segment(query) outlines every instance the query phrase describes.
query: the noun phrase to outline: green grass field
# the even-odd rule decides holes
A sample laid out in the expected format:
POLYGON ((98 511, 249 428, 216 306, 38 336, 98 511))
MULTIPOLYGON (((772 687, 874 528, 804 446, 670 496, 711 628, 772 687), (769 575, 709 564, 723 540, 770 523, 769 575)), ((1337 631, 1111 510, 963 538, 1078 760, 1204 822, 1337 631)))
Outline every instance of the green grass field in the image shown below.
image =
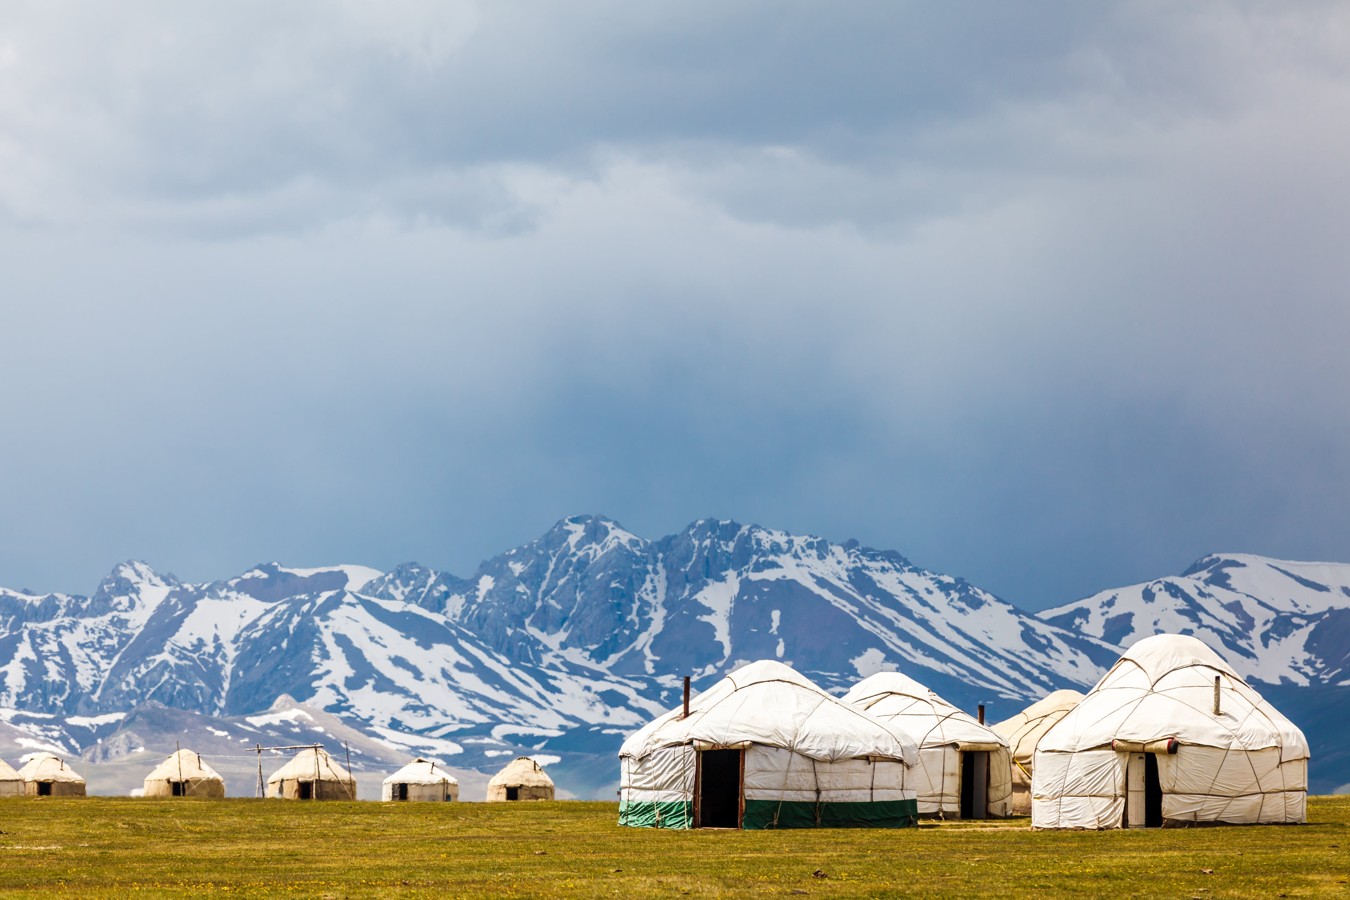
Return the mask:
POLYGON ((0 896, 66 895, 88 897, 215 895, 335 897, 392 896, 809 896, 813 897, 1031 895, 1114 897, 1261 897, 1350 896, 1350 795, 1309 799, 1309 825, 1114 832, 1032 832, 1025 819, 999 823, 948 823, 898 831, 834 830, 763 832, 710 831, 672 832, 618 828, 615 803, 451 804, 312 803, 250 800, 25 799, 0 801, 0 896))

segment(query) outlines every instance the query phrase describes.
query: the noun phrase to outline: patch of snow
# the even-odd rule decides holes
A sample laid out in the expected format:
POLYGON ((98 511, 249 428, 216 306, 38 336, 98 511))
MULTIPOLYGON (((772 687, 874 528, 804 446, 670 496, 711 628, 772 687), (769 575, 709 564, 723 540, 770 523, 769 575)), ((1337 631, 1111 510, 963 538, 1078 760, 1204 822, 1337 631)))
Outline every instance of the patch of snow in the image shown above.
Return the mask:
POLYGON ((864 678, 882 671, 897 671, 897 667, 894 663, 887 661, 884 652, 877 648, 870 648, 858 656, 851 659, 850 661, 859 677, 864 678))
POLYGON ((65 719, 69 724, 81 727, 96 727, 102 725, 118 722, 124 719, 128 713, 124 712, 117 712, 94 716, 70 716, 65 719))

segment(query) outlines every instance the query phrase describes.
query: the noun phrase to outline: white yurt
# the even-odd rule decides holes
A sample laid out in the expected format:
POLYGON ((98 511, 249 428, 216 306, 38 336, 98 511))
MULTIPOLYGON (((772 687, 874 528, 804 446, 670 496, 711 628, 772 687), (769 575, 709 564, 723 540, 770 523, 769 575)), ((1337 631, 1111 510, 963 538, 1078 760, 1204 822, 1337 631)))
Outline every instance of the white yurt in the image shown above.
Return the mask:
POLYGON ((909 774, 908 784, 916 793, 919 815, 949 818, 978 819, 1007 817, 1011 810, 1011 773, 1010 750, 1006 740, 920 683, 899 672, 879 672, 857 683, 842 699, 914 738, 919 747, 919 761, 909 774))
POLYGON ((436 763, 422 758, 417 758, 387 778, 383 781, 382 796, 383 801, 456 801, 458 797, 458 781, 436 763))
POLYGON ((1136 642, 1077 706, 1042 736, 1035 752, 1032 789, 1032 826, 1038 828, 1079 828, 1094 829, 1211 823, 1298 823, 1305 822, 1308 745, 1301 731, 1269 704, 1210 648, 1194 637, 1164 634, 1136 642))
POLYGON ((0 797, 23 796, 24 792, 24 780, 6 761, 0 760, 0 797))
POLYGON ((1034 752, 1038 742, 1045 732, 1073 709, 1084 697, 1079 691, 1065 689, 1055 691, 1013 716, 990 727, 1008 742, 1012 755, 1012 816, 1029 816, 1031 812, 1031 786, 1034 752))
POLYGON ((900 827, 914 824, 917 814, 915 792, 908 782, 909 767, 918 762, 918 748, 911 736, 832 696, 783 663, 765 660, 741 668, 691 700, 687 717, 681 707, 659 717, 628 738, 621 747, 620 825, 668 828, 719 827, 754 829, 800 827, 900 827))
POLYGON ((203 761, 198 753, 187 749, 180 749, 156 766, 144 780, 143 797, 197 797, 211 799, 219 799, 225 797, 225 787, 222 777, 210 766, 203 761))
POLYGON ((553 781, 536 761, 528 757, 518 757, 488 781, 486 800, 490 802, 538 800, 555 800, 555 787, 553 781))
POLYGON ((86 795, 86 781, 60 758, 50 754, 41 754, 30 759, 18 772, 24 783, 24 793, 29 796, 82 797, 86 795))
POLYGON ((267 795, 274 798, 304 800, 356 800, 356 783, 350 772, 332 760, 328 753, 319 747, 301 749, 292 759, 270 776, 267 782, 267 795))

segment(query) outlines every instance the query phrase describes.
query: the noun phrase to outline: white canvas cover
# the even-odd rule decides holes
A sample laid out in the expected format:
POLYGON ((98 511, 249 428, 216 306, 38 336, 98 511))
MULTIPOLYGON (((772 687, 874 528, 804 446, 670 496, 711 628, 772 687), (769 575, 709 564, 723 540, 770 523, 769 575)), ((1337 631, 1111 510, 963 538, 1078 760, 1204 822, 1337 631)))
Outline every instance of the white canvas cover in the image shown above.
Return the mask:
POLYGON ((356 783, 350 772, 331 759, 330 755, 321 748, 306 748, 301 750, 288 762, 270 776, 267 782, 268 796, 286 799, 316 799, 320 800, 337 799, 356 800, 356 783))
POLYGON ((225 793, 223 779, 213 768, 203 761, 197 752, 187 749, 180 749, 163 761, 145 778, 143 796, 150 797, 175 796, 189 796, 213 798, 223 798, 225 793))
POLYGON ((1126 784, 1130 761, 1154 757, 1161 790, 1161 815, 1164 822, 1293 823, 1306 820, 1306 774, 1309 748, 1302 732, 1251 688, 1209 647, 1193 637, 1167 634, 1147 638, 1134 644, 1072 711, 1046 732, 1037 747, 1033 769, 1032 826, 1039 828, 1114 828, 1143 821, 1127 804, 1127 790, 1142 799, 1143 783, 1126 784), (1218 682, 1218 713, 1215 709, 1215 678, 1218 682))
POLYGON ((518 757, 490 779, 488 783, 486 800, 490 802, 536 800, 555 800, 555 785, 542 766, 531 757, 518 757))
POLYGON ((1055 691, 1013 716, 989 727, 1008 741, 1012 755, 1012 814, 1020 816, 1031 815, 1031 786, 1034 752, 1041 737, 1082 700, 1084 695, 1080 691, 1065 689, 1055 691))
POLYGON ((31 796, 48 794, 54 796, 84 796, 86 789, 85 780, 60 758, 50 754, 41 754, 29 760, 18 772, 24 783, 24 794, 31 796))
POLYGON ((5 760, 0 760, 0 797, 21 796, 24 792, 24 780, 5 760))
POLYGON ((987 809, 973 813, 977 818, 1009 816, 1011 809, 1011 767, 1009 746, 1005 739, 970 715, 958 709, 927 687, 900 672, 879 672, 854 685, 842 699, 915 738, 919 749, 919 762, 909 774, 909 784, 916 791, 919 814, 959 818, 962 804, 962 754, 969 752, 987 753, 987 809))
POLYGON ((417 758, 383 780, 382 799, 386 801, 404 800, 413 801, 454 801, 458 799, 458 781, 433 761, 417 758))
POLYGON ((913 806, 914 790, 905 783, 908 767, 918 762, 918 746, 912 737, 835 698, 791 668, 776 661, 764 660, 742 667, 691 700, 687 718, 679 706, 632 734, 621 746, 621 807, 669 809, 671 804, 691 804, 694 798, 698 750, 744 749, 743 794, 748 819, 752 803, 764 801, 774 804, 871 803, 906 801, 913 806))

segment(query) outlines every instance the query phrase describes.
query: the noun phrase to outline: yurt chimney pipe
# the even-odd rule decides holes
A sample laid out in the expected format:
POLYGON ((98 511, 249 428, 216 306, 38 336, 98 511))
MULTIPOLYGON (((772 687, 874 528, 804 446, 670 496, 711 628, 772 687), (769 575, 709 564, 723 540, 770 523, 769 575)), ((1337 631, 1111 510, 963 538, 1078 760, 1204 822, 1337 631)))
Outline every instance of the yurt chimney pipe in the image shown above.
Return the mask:
POLYGON ((691 677, 686 675, 683 679, 683 713, 682 718, 687 718, 689 714, 690 694, 691 677))
POLYGON ((979 724, 984 725, 985 723, 985 705, 982 703, 977 705, 977 717, 979 724))
POLYGON ((1214 679, 1213 710, 1214 715, 1219 716, 1221 711, 1220 706, 1220 676, 1216 675, 1214 679))

